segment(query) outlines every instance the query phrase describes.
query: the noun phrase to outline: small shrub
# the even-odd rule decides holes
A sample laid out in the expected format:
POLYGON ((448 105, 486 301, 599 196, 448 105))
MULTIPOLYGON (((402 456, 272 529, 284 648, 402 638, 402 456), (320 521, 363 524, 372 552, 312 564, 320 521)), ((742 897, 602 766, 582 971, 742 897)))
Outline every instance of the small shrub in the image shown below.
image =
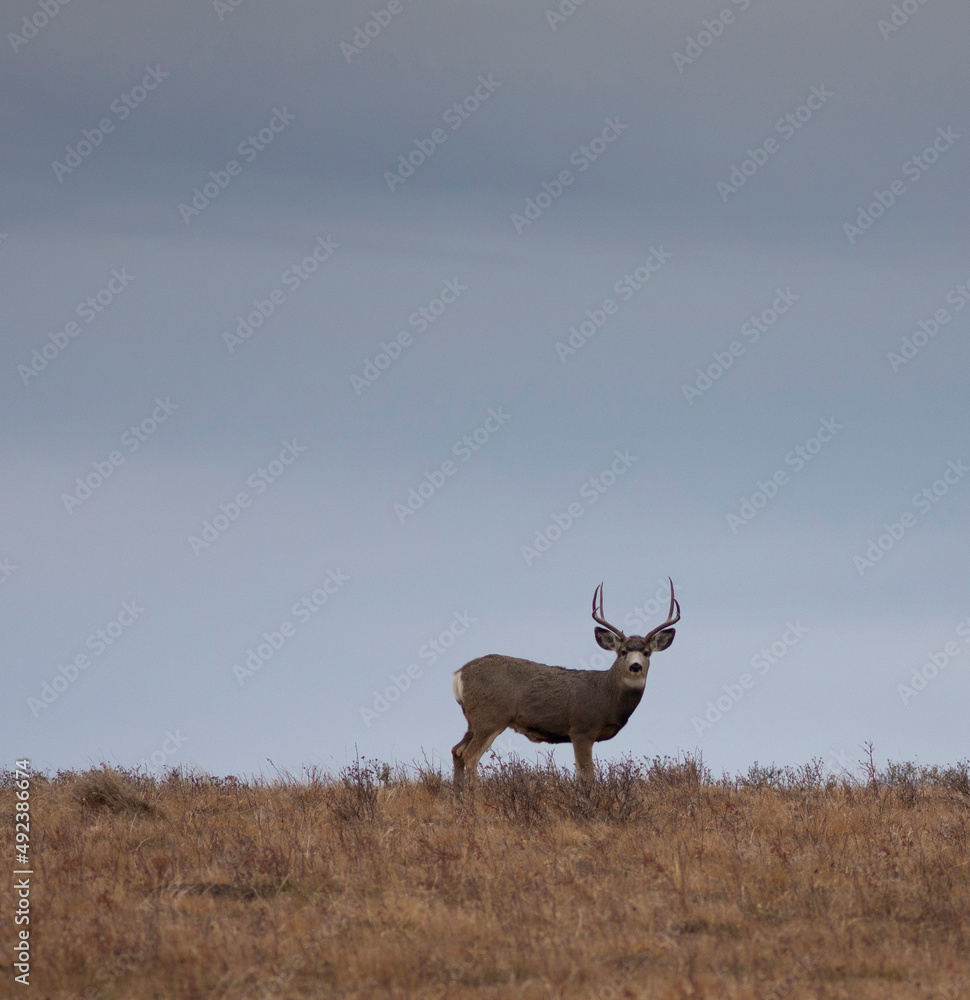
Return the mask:
POLYGON ((339 773, 336 781, 331 790, 331 802, 334 815, 339 819, 346 821, 373 820, 377 809, 379 784, 390 784, 392 779, 392 769, 390 764, 358 758, 339 773))
POLYGON ((133 777, 127 773, 104 766, 99 770, 92 770, 79 777, 73 791, 74 798, 85 808, 132 815, 143 814, 153 815, 157 812, 154 807, 137 793, 138 787, 133 777))
POLYGON ((746 777, 740 779, 740 786, 745 787, 762 789, 767 788, 774 788, 782 786, 786 777, 785 770, 774 765, 762 766, 756 761, 749 767, 746 777))

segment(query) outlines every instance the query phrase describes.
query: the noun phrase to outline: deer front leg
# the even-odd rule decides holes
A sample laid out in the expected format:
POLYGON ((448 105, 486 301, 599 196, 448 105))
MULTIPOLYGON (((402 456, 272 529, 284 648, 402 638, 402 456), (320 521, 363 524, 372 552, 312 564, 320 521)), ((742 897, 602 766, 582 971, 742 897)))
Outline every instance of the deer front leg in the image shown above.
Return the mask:
POLYGON ((576 768, 576 774, 581 784, 588 788, 594 781, 594 769, 592 751, 594 740, 583 737, 573 737, 572 742, 575 756, 576 768))

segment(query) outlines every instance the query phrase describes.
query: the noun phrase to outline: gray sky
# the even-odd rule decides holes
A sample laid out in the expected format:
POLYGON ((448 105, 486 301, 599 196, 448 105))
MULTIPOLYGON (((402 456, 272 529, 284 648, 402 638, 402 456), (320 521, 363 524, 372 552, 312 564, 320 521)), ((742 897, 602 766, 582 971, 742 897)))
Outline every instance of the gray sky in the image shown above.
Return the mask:
MULTIPOLYGON (((671 575, 684 611, 673 647, 655 657, 641 708, 597 758, 701 751, 715 772, 822 757, 834 769, 858 759, 870 739, 878 757, 943 763, 965 757, 970 665, 968 372, 968 75, 965 47, 970 11, 955 0, 796 4, 682 2, 659 10, 612 2, 463 5, 414 0, 327 5, 242 2, 44 6, 20 0, 4 12, 1 104, 6 122, 0 215, 0 409, 0 606, 4 624, 2 762, 29 756, 37 767, 196 765, 220 774, 341 765, 353 757, 444 760, 465 729, 449 678, 466 660, 494 651, 572 667, 607 665, 593 639, 589 600, 603 579, 607 618, 635 633, 661 621, 671 575)), ((525 738, 507 734, 494 749, 535 755, 525 738)))

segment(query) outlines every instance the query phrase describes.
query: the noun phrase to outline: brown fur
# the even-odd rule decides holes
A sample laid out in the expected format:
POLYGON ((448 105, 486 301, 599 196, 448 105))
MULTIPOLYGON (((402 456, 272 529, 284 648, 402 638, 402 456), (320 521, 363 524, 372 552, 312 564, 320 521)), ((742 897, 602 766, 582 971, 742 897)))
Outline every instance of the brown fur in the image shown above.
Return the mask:
POLYGON ((592 747, 595 742, 611 739, 625 725, 641 699, 652 652, 669 647, 676 631, 670 627, 644 638, 596 628, 596 637, 601 647, 617 652, 616 662, 607 670, 575 670, 494 654, 470 661, 455 673, 454 690, 469 725, 466 734, 453 749, 455 786, 461 788, 467 769, 471 782, 475 783, 479 761, 494 739, 509 726, 534 742, 573 743, 578 776, 587 784, 594 778, 592 747))

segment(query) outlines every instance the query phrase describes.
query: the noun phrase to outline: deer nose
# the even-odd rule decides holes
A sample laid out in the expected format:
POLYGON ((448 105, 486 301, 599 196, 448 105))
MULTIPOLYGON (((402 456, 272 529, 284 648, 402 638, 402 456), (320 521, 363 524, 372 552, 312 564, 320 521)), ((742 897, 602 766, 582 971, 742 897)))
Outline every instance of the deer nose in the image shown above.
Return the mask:
POLYGON ((629 665, 629 668, 632 673, 638 673, 643 669, 641 663, 634 662, 629 665))

